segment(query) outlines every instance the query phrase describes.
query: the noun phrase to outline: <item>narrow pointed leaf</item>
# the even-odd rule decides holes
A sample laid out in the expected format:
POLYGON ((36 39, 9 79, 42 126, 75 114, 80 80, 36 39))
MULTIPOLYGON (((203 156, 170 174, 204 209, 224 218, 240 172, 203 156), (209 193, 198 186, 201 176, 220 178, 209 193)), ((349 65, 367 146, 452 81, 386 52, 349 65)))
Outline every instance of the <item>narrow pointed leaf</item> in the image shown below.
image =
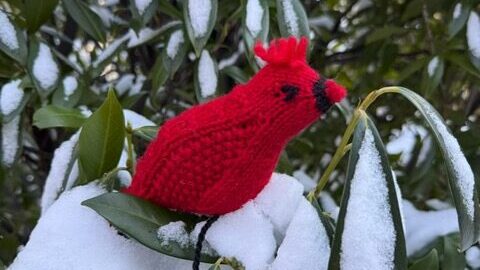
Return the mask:
POLYGON ((52 105, 48 105, 41 108, 36 111, 33 116, 33 125, 41 129, 48 128, 59 127, 78 128, 82 126, 86 119, 80 110, 76 109, 56 106, 52 105))
POLYGON ((147 141, 153 141, 158 133, 159 127, 155 126, 146 126, 136 129, 134 129, 133 134, 147 141))
POLYGON ((347 265, 356 265, 360 268, 383 269, 406 269, 407 265, 406 251, 403 226, 392 172, 384 146, 374 125, 367 115, 363 113, 356 127, 350 152, 346 181, 334 238, 329 265, 330 270, 342 269, 347 265))
POLYGON ((162 53, 162 60, 166 70, 168 70, 170 74, 170 77, 172 77, 185 59, 189 48, 187 41, 187 37, 182 29, 179 29, 171 33, 166 46, 162 53))
POLYGON ((45 98, 52 92, 56 89, 59 79, 59 75, 60 71, 56 60, 50 48, 47 44, 34 41, 31 41, 30 46, 28 60, 28 70, 33 83, 41 96, 45 98))
POLYGON ((194 84, 196 96, 199 102, 204 102, 209 100, 218 95, 218 70, 216 61, 214 60, 208 52, 204 50, 201 54, 196 67, 195 71, 194 84))
MULTIPOLYGON (((150 248, 164 254, 184 259, 193 260, 195 251, 195 246, 189 246, 183 247, 179 244, 171 241, 167 244, 161 242, 163 241, 157 237, 157 230, 162 226, 175 221, 183 221, 191 226, 194 222, 199 221, 197 216, 181 214, 158 206, 136 197, 122 193, 117 192, 115 193, 106 193, 97 197, 82 202, 82 204, 91 208, 106 219, 121 232, 150 248)), ((202 256, 201 261, 212 263, 217 259, 207 256, 202 256)))
POLYGON ((276 3, 277 17, 278 23, 280 30, 281 35, 284 37, 292 36, 301 37, 303 36, 308 38, 310 34, 309 26, 307 16, 304 8, 299 0, 277 0, 276 3))
POLYGON ((104 43, 106 39, 106 34, 107 32, 103 24, 101 19, 84 1, 76 0, 63 0, 63 2, 65 9, 68 13, 78 24, 82 29, 96 40, 100 42, 104 43))
POLYGON ((26 39, 24 33, 14 23, 8 15, 0 9, 0 18, 2 22, 3 31, 6 33, 2 33, 2 38, 0 38, 0 50, 24 66, 27 61, 27 48, 26 39))
POLYGON ((422 97, 409 89, 401 87, 396 87, 397 91, 409 100, 418 110, 422 115, 432 132, 434 138, 438 145, 444 159, 445 165, 449 180, 449 184, 455 205, 457 211, 461 238, 460 249, 464 251, 480 239, 480 213, 478 191, 474 174, 464 155, 461 150, 460 146, 449 130, 440 114, 435 109, 435 108, 422 97))
POLYGON ((439 268, 439 262, 438 253, 436 249, 433 249, 426 255, 422 258, 413 263, 414 264, 407 269, 409 270, 438 270, 439 268))
POLYGON ((145 1, 140 1, 130 0, 130 9, 132 13, 133 17, 131 21, 131 26, 137 31, 146 25, 150 21, 157 11, 159 6, 158 0, 150 0, 149 2, 145 1))
POLYGON ((0 136, 0 150, 1 162, 4 166, 8 167, 12 167, 15 163, 18 158, 21 148, 22 128, 21 130, 22 115, 18 115, 8 122, 1 123, 0 136))
POLYGON ((267 0, 248 0, 245 6, 244 16, 243 21, 243 26, 244 38, 246 43, 246 47, 249 49, 253 48, 255 42, 260 41, 267 42, 268 38, 269 28, 269 8, 267 0))
POLYGON ((25 9, 23 10, 27 23, 27 28, 29 33, 35 33, 51 16, 53 12, 59 1, 60 0, 25 0, 25 9))
POLYGON ((467 22, 467 28, 466 35, 468 47, 468 51, 472 64, 480 71, 480 43, 478 40, 480 33, 480 17, 478 13, 474 11, 471 11, 467 22))
POLYGON ((454 7, 452 14, 452 18, 448 26, 448 33, 450 38, 454 37, 463 27, 468 19, 470 12, 471 8, 470 5, 461 2, 457 2, 454 7))
POLYGON ((215 25, 217 16, 218 0, 185 0, 184 3, 184 20, 188 35, 196 53, 198 57, 207 42, 213 29, 215 25))
POLYGON ((99 178, 117 165, 124 145, 125 132, 124 119, 122 108, 115 96, 114 91, 110 90, 106 99, 100 108, 91 115, 84 124, 80 135, 79 144, 79 165, 81 172, 80 184, 84 184, 99 178))

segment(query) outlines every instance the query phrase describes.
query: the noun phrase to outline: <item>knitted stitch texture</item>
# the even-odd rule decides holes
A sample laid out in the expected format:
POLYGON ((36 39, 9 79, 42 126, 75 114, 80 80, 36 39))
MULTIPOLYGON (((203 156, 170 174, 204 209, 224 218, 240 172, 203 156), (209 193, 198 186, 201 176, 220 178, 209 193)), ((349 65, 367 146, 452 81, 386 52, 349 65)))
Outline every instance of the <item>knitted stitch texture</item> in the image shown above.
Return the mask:
POLYGON ((255 54, 267 63, 248 83, 236 86, 228 94, 201 105, 197 105, 168 121, 161 127, 155 140, 150 144, 142 158, 138 162, 131 186, 127 188, 125 192, 151 201, 164 207, 181 211, 209 215, 223 214, 236 210, 259 193, 267 183, 287 142, 326 112, 333 103, 338 102, 346 96, 345 89, 333 81, 322 78, 306 63, 307 40, 303 38, 298 40, 292 37, 273 41, 267 49, 260 44, 255 45, 255 54))

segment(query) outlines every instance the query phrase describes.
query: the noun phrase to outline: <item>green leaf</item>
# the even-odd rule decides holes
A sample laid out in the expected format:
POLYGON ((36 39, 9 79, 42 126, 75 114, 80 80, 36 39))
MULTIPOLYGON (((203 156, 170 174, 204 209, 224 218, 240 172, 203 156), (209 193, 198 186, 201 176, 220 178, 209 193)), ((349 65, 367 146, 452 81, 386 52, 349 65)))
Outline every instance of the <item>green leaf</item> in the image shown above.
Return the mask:
POLYGON ((242 70, 238 67, 234 66, 227 66, 229 67, 224 67, 224 68, 220 70, 220 72, 225 74, 233 79, 236 83, 240 83, 241 84, 245 83, 249 80, 249 76, 242 70))
MULTIPOLYGON (((0 39, 0 50, 2 51, 10 57, 15 60, 22 65, 25 66, 27 59, 27 44, 25 36, 21 29, 17 27, 4 11, 0 10, 0 16, 5 16, 8 21, 13 29, 15 33, 14 32, 15 37, 11 37, 14 38, 8 44, 4 42, 4 39, 0 39)), ((5 29, 9 28, 8 25, 4 25, 5 29)))
POLYGON ((453 9, 452 18, 448 26, 448 30, 449 38, 451 38, 455 36, 463 27, 468 19, 470 12, 471 8, 470 5, 461 2, 457 2, 459 3, 456 3, 453 9))
POLYGON ((133 130, 134 135, 135 135, 149 142, 154 140, 155 139, 159 129, 159 127, 155 126, 143 126, 145 127, 138 128, 133 130))
POLYGON ((446 60, 456 65, 462 70, 466 71, 477 78, 480 79, 480 72, 470 61, 468 57, 465 53, 461 53, 455 52, 451 51, 453 52, 448 52, 445 56, 446 60))
MULTIPOLYGON (((198 32, 200 31, 195 31, 195 27, 198 30, 202 30, 201 28, 192 26, 192 21, 191 16, 189 10, 189 6, 196 0, 185 0, 183 6, 184 20, 188 35, 191 42, 193 46, 197 56, 199 56, 208 40, 215 25, 217 17, 218 0, 209 0, 211 9, 208 17, 209 18, 204 33, 198 32)), ((198 16, 196 19, 198 20, 198 16)))
POLYGON ((413 263, 414 264, 407 269, 411 270, 438 270, 439 268, 439 264, 438 253, 436 249, 433 249, 426 255, 420 259, 413 263))
POLYGON ((183 19, 182 12, 180 11, 173 5, 167 0, 159 0, 159 8, 160 12, 177 19, 183 19))
POLYGON ((470 12, 470 13, 467 25, 467 34, 468 54, 469 54, 471 63, 479 70, 480 70, 480 59, 479 50, 478 46, 479 46, 477 39, 473 36, 478 36, 478 26, 480 23, 480 18, 477 12, 474 11, 470 12))
POLYGON ((378 41, 384 40, 390 38, 391 36, 405 32, 405 29, 402 28, 397 26, 391 26, 388 25, 381 28, 376 29, 367 36, 366 43, 369 44, 378 41))
POLYGON ((109 90, 108 94, 106 99, 99 109, 92 114, 83 125, 79 140, 79 165, 81 172, 80 184, 84 184, 99 178, 105 173, 116 167, 119 160, 124 145, 125 131, 124 118, 122 108, 115 95, 114 90, 109 90))
POLYGON ((170 72, 170 77, 174 77, 173 76, 180 66, 185 59, 189 48, 183 29, 178 29, 171 34, 167 43, 166 47, 162 53, 162 60, 166 70, 170 72))
MULTIPOLYGON (((21 113, 28 102, 31 96, 32 95, 28 92, 24 92, 24 94, 20 103, 15 110, 14 110, 10 113, 6 115, 2 115, 1 118, 1 122, 4 123, 10 122, 10 121, 21 113)), ((1 112, 0 114, 1 116, 1 112)))
POLYGON ((310 31, 309 28, 308 19, 304 8, 299 0, 277 0, 276 3, 277 18, 280 32, 283 37, 293 36, 300 37, 305 37, 309 38, 310 31))
POLYGON ((5 270, 6 268, 6 267, 0 259, 0 270, 5 270))
POLYGON ((319 200, 313 200, 311 203, 316 210, 319 217, 324 227, 326 232, 329 239, 330 245, 332 244, 334 236, 335 228, 334 220, 330 217, 328 213, 324 212, 323 209, 320 204, 319 200))
POLYGON ((159 6, 159 4, 158 0, 153 0, 149 2, 148 6, 144 7, 140 7, 145 9, 139 10, 136 4, 138 2, 134 0, 130 0, 130 9, 132 13, 133 16, 131 20, 131 27, 137 31, 143 27, 152 19, 156 12, 159 6))
POLYGON ((123 37, 114 41, 104 48, 104 49, 97 57, 90 67, 92 76, 97 77, 95 76, 100 76, 100 75, 108 64, 110 64, 113 58, 126 48, 126 45, 128 41, 128 38, 123 37))
POLYGON ((56 89, 59 79, 60 75, 59 74, 58 65, 50 47, 44 43, 40 43, 36 41, 31 41, 30 46, 28 60, 28 71, 34 85, 41 97, 46 98, 50 93, 56 89), (35 70, 36 65, 43 65, 37 68, 44 68, 47 63, 44 62, 48 61, 48 65, 51 65, 51 69, 56 68, 56 75, 53 70, 49 70, 51 76, 55 76, 55 81, 51 82, 50 79, 52 78, 38 78, 36 72, 35 74, 36 69, 35 70), (41 53, 43 63, 37 63, 38 56, 39 58, 41 53))
POLYGON ((465 255, 457 250, 457 246, 459 235, 457 234, 453 234, 451 235, 442 237, 441 242, 443 246, 443 257, 441 261, 441 265, 442 269, 466 269, 466 262, 465 255))
MULTIPOLYGON (((160 207, 149 202, 136 197, 119 192, 113 193, 106 193, 97 197, 82 202, 82 204, 91 208, 106 219, 121 232, 136 240, 146 246, 161 253, 183 259, 193 260, 195 251, 195 247, 191 246, 183 247, 179 244, 171 241, 166 245, 157 236, 157 230, 162 226, 174 221, 184 221, 187 225, 191 225, 200 220, 197 216, 182 214, 160 207)), ((215 262, 216 258, 206 256, 202 256, 201 261, 211 263, 215 262)))
POLYGON ((80 110, 71 108, 62 107, 51 105, 46 106, 42 107, 35 112, 33 116, 33 125, 41 129, 48 128, 58 127, 75 128, 79 128, 85 122, 86 118, 80 110))
MULTIPOLYGON (((380 183, 371 183, 366 187, 362 186, 368 179, 359 179, 357 175, 365 172, 357 172, 357 166, 362 166, 361 170, 367 170, 366 166, 381 166, 381 171, 378 173, 382 173, 385 186, 385 194, 375 194, 379 201, 385 199, 383 204, 388 207, 392 225, 395 236, 395 241, 394 246, 388 247, 393 249, 393 261, 394 269, 405 269, 407 265, 407 260, 403 226, 400 211, 399 202, 395 187, 395 181, 388 160, 388 156, 379 134, 374 124, 364 112, 360 117, 356 126, 349 157, 346 181, 341 202, 340 211, 335 232, 329 265, 329 270, 341 269, 340 263, 342 259, 342 255, 346 252, 343 246, 352 243, 348 242, 343 242, 344 229, 349 227, 349 234, 354 230, 360 230, 355 237, 356 241, 365 241, 375 236, 366 234, 359 236, 365 228, 352 227, 352 224, 346 223, 358 221, 352 219, 357 215, 362 215, 364 219, 369 219, 372 214, 368 212, 362 213, 355 213, 352 215, 347 211, 353 211, 348 204, 353 203, 358 207, 358 201, 351 202, 351 200, 361 200, 360 198, 368 195, 363 189, 380 183), (374 155, 378 155, 380 164, 368 164, 374 155)), ((370 220, 369 222, 379 222, 378 218, 386 218, 377 216, 377 219, 370 220)), ((376 168, 367 168, 373 170, 377 173, 376 168)), ((375 268, 375 264, 370 266, 375 268)))
POLYGON ((0 158, 1 156, 0 162, 6 167, 12 168, 18 158, 21 151, 22 145, 22 135, 23 131, 21 127, 22 121, 22 115, 18 115, 10 121, 5 123, 1 123, 2 126, 0 130, 0 144, 5 139, 2 133, 7 130, 10 131, 16 130, 18 132, 10 132, 8 135, 9 140, 9 144, 14 142, 11 141, 15 135, 16 137, 16 146, 9 145, 10 147, 9 151, 15 151, 15 153, 10 153, 5 159, 4 154, 4 149, 0 148, 0 158))
POLYGON ((65 9, 68 13, 78 24, 82 29, 97 41, 105 44, 106 38, 106 34, 107 32, 99 16, 89 8, 89 7, 84 1, 78 0, 62 0, 65 9))
POLYGON ((409 63, 399 74, 398 80, 397 78, 398 83, 400 83, 414 74, 418 71, 425 67, 425 66, 427 63, 427 59, 423 58, 421 58, 409 63))
POLYGON ((435 109, 435 108, 422 97, 409 89, 401 87, 396 87, 397 91, 405 97, 416 107, 423 117, 428 125, 444 159, 446 169, 448 176, 449 184, 458 215, 461 239, 460 248, 463 252, 480 239, 480 212, 478 194, 478 187, 475 186, 475 181, 473 173, 465 157, 461 152, 460 146, 449 130, 440 114, 435 109), (473 198, 465 198, 463 191, 469 185, 473 185, 473 198), (468 203, 469 201, 474 213, 470 214, 468 203))
POLYGON ((436 89, 441 82, 444 72, 444 63, 443 59, 438 56, 434 56, 429 62, 426 66, 422 83, 422 88, 425 92, 425 93, 429 94, 435 89, 436 89))
MULTIPOLYGON (((77 86, 75 90, 74 90, 72 94, 68 95, 65 94, 65 85, 62 80, 62 82, 60 85, 56 90, 53 95, 52 99, 52 103, 57 106, 66 107, 73 107, 77 104, 81 97, 82 93, 86 88, 86 86, 84 82, 84 80, 75 78, 77 81, 77 86)), ((71 78, 67 79, 70 80, 71 78)))
POLYGON ((268 38, 269 28, 269 24, 270 20, 269 11, 268 0, 259 0, 258 2, 263 10, 262 14, 261 23, 261 29, 249 29, 249 25, 247 23, 247 16, 254 16, 258 14, 248 14, 247 10, 248 5, 253 3, 256 1, 248 1, 244 8, 243 23, 243 37, 246 43, 246 47, 250 50, 254 45, 257 41, 267 42, 268 38))
POLYGON ((50 18, 53 11, 58 4, 59 0, 25 0, 25 7, 23 11, 25 17, 27 22, 27 29, 29 33, 34 33, 50 18))

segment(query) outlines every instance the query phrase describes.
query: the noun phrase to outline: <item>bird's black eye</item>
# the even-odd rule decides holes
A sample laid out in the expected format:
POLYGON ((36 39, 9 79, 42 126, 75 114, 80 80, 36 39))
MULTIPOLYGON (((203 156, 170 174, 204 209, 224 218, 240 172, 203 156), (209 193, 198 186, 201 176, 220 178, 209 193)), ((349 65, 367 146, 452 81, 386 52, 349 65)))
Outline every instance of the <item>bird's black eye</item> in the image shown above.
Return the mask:
POLYGON ((298 87, 291 85, 284 85, 281 87, 281 91, 285 94, 284 101, 288 102, 291 101, 298 95, 299 89, 298 87))

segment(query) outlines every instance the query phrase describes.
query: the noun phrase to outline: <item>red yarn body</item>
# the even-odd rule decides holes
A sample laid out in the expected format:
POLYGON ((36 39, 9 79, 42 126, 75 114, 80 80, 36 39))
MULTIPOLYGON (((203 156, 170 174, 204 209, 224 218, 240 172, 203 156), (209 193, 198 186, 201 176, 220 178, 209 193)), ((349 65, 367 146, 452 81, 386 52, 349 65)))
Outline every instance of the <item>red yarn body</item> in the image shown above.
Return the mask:
MULTIPOLYGON (((245 85, 238 85, 228 94, 204 104, 193 107, 165 123, 138 163, 131 186, 126 189, 127 193, 144 198, 162 206, 180 211, 211 215, 223 214, 236 210, 259 193, 267 183, 287 142, 318 118, 322 112, 312 89, 321 77, 305 63, 305 49, 293 39, 280 41, 277 45, 276 60, 269 58, 272 54, 269 49, 263 56, 261 51, 256 53, 269 63, 245 85)), ((345 96, 345 90, 329 79, 325 84, 325 95, 332 104, 345 96)))

